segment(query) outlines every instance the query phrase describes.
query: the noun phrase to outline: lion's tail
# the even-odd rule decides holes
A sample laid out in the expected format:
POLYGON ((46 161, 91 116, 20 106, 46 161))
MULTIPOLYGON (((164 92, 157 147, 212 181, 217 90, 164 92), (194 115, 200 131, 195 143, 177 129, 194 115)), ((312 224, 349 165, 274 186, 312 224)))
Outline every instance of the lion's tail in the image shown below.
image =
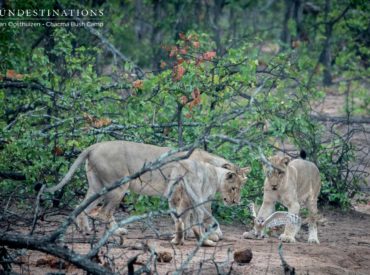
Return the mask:
POLYGON ((77 158, 72 165, 67 173, 64 177, 60 182, 59 184, 50 188, 45 189, 46 192, 50 192, 52 193, 60 189, 68 183, 71 179, 74 174, 81 164, 85 161, 89 154, 95 147, 96 146, 92 145, 84 150, 77 158))

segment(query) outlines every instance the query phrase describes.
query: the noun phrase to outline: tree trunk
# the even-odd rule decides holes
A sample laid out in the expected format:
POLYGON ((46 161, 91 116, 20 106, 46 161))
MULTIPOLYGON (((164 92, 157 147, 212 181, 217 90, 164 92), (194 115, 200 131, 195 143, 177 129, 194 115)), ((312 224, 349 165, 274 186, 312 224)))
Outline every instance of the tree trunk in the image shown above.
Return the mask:
POLYGON ((302 21, 303 19, 303 9, 302 0, 294 0, 294 19, 296 23, 296 30, 297 34, 296 39, 300 40, 304 40, 306 39, 306 35, 304 30, 302 21))
POLYGON ((285 44, 284 47, 286 48, 290 47, 291 43, 291 35, 289 29, 289 20, 292 19, 294 10, 294 1, 292 0, 285 0, 285 12, 284 16, 283 27, 281 35, 281 41, 285 44))
POLYGON ((326 39, 325 39, 322 52, 320 57, 320 61, 323 65, 324 66, 323 77, 323 85, 328 86, 332 84, 332 76, 331 65, 332 61, 331 46, 333 23, 329 21, 329 13, 331 8, 330 1, 331 0, 326 0, 325 3, 325 35, 326 39))
POLYGON ((136 38, 139 42, 141 41, 144 35, 145 29, 142 22, 142 15, 144 7, 143 6, 143 1, 141 0, 135 0, 134 6, 135 12, 135 25, 134 27, 136 38))
POLYGON ((183 105, 180 103, 178 103, 177 113, 178 131, 178 145, 179 147, 183 147, 183 126, 182 113, 183 105))
POLYGON ((160 0, 156 0, 154 1, 153 2, 153 12, 154 16, 152 33, 151 38, 152 47, 153 51, 153 69, 159 71, 160 69, 160 43, 162 39, 161 26, 162 10, 161 5, 163 5, 162 1, 160 0))
POLYGON ((217 52, 220 56, 221 55, 224 53, 224 48, 223 50, 221 39, 222 31, 220 27, 219 28, 219 23, 223 7, 225 3, 224 2, 226 1, 222 0, 215 0, 214 2, 213 13, 213 17, 211 20, 212 27, 214 32, 214 39, 216 43, 217 48, 217 52))
POLYGON ((177 18, 176 19, 174 27, 174 36, 175 40, 178 40, 179 38, 179 33, 181 32, 185 32, 184 21, 183 15, 184 11, 184 3, 185 1, 178 0, 174 2, 175 13, 177 18))

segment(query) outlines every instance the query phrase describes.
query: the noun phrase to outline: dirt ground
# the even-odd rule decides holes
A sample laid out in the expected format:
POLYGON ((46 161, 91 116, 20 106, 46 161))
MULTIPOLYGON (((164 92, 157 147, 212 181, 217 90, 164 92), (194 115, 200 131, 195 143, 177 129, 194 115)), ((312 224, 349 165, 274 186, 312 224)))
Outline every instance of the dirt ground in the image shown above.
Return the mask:
MULTIPOLYGON (((356 210, 345 212, 334 210, 322 210, 323 218, 319 226, 319 233, 320 245, 307 244, 307 226, 303 225, 298 235, 296 244, 283 244, 283 255, 288 264, 296 269, 296 274, 370 274, 370 203, 356 206, 356 210)), ((246 228, 242 223, 232 225, 221 225, 224 235, 224 239, 218 243, 217 247, 200 248, 187 266, 183 274, 226 274, 264 274, 283 274, 281 263, 278 253, 279 240, 275 237, 261 240, 248 240, 241 237, 246 228), (234 262, 233 255, 235 250, 250 248, 253 253, 253 259, 249 264, 239 265, 234 262)), ((157 274, 170 274, 179 268, 196 247, 196 241, 193 237, 186 241, 184 245, 176 247, 170 244, 171 235, 173 224, 170 217, 153 218, 150 228, 146 223, 139 222, 128 226, 129 234, 124 236, 122 244, 118 238, 113 238, 110 242, 101 252, 109 256, 106 258, 100 254, 99 261, 105 265, 112 265, 107 258, 114 259, 114 270, 120 274, 127 274, 127 261, 133 257, 139 255, 137 262, 134 266, 136 270, 142 267, 139 263, 145 263, 151 252, 145 252, 140 248, 147 245, 158 253, 169 252, 174 258, 168 263, 156 263, 157 274)), ((14 271, 25 274, 84 274, 83 272, 73 266, 66 266, 50 263, 49 258, 40 252, 28 251, 18 260, 22 262, 22 268, 16 267, 14 271)), ((72 226, 63 241, 78 252, 87 252, 90 246, 88 238, 79 235, 72 226)), ((56 224, 61 216, 48 217, 48 225, 51 226, 53 218, 56 224)), ((99 226, 99 235, 104 231, 104 226, 99 226)))

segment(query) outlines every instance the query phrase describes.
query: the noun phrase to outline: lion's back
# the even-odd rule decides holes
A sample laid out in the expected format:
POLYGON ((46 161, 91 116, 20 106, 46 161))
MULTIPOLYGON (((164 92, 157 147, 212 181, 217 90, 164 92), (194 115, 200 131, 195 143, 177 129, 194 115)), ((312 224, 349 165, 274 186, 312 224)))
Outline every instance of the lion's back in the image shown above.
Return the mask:
POLYGON ((321 187, 320 173, 316 165, 312 162, 306 160, 300 159, 295 159, 289 163, 289 166, 294 168, 296 171, 296 179, 295 181, 297 185, 297 192, 299 196, 302 200, 304 197, 308 197, 312 196, 317 197, 321 187))

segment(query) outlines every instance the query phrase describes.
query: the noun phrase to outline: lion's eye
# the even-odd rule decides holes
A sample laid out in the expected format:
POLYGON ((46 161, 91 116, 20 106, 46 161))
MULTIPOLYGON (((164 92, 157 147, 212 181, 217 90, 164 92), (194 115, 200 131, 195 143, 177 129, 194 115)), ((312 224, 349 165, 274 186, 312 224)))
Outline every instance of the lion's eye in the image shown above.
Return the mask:
POLYGON ((234 187, 232 187, 232 191, 235 191, 237 189, 234 187))

